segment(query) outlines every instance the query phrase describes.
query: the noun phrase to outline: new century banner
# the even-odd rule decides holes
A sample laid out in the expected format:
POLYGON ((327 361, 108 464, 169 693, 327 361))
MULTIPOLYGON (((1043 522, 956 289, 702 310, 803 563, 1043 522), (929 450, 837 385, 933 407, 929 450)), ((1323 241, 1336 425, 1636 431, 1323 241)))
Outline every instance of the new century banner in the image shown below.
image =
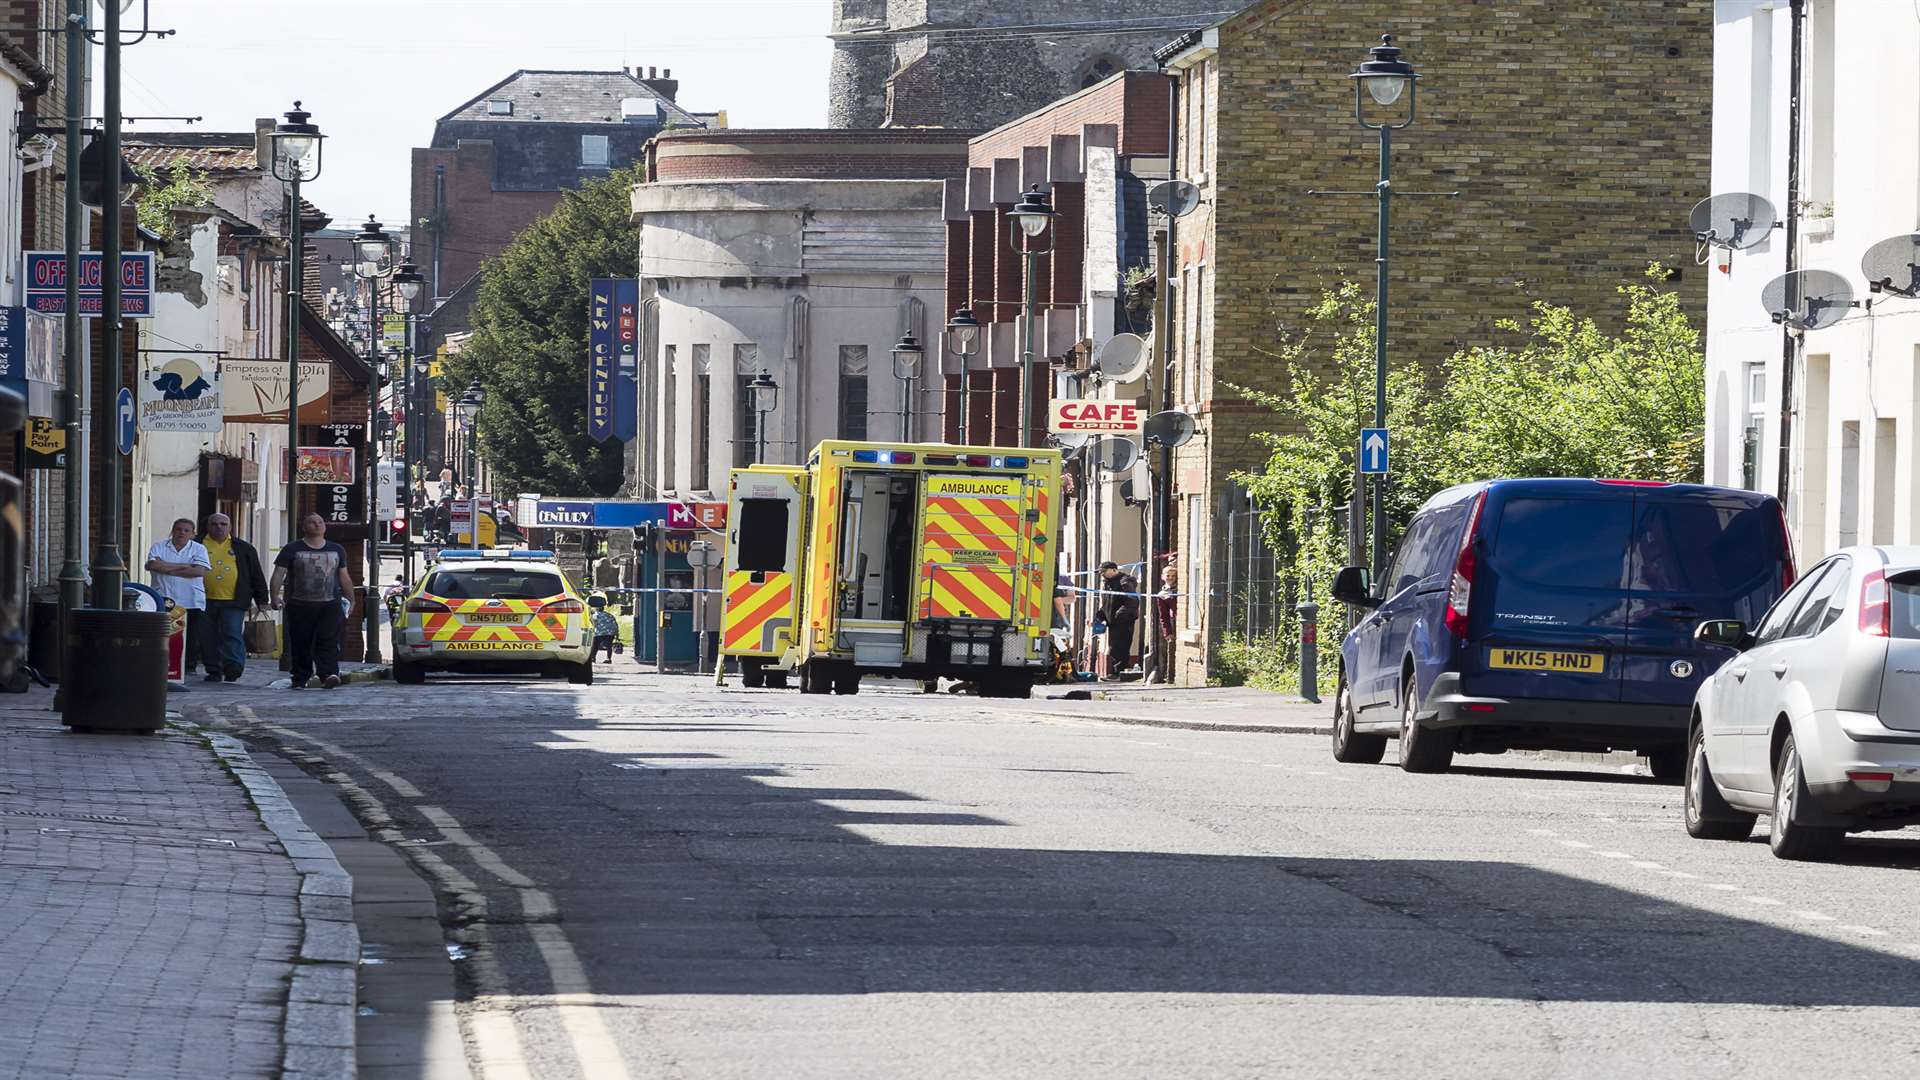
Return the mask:
POLYGON ((628 442, 637 436, 637 381, 639 301, 638 281, 631 279, 593 279, 590 284, 588 376, 588 424, 590 437, 599 443, 612 439, 628 442))
POLYGON ((639 292, 638 281, 633 279, 616 280, 616 310, 615 341, 617 349, 614 390, 613 438, 623 441, 631 441, 637 437, 638 419, 638 390, 639 292))
POLYGON ((597 278, 590 281, 588 383, 588 433, 595 442, 605 442, 614 435, 615 309, 615 280, 597 278))

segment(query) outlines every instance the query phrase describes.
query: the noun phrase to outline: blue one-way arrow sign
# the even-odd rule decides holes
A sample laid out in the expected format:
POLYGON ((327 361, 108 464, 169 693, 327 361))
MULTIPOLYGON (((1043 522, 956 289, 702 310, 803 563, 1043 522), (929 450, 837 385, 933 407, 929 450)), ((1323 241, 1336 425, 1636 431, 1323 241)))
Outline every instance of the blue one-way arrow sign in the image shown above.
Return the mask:
POLYGON ((1362 430, 1360 438, 1360 471, 1364 474, 1385 474, 1389 472, 1389 431, 1384 428, 1368 428, 1362 430))
POLYGON ((116 444, 119 452, 123 455, 130 455, 133 451, 135 443, 137 426, 137 416, 134 396, 131 389, 123 387, 118 392, 116 404, 116 444))

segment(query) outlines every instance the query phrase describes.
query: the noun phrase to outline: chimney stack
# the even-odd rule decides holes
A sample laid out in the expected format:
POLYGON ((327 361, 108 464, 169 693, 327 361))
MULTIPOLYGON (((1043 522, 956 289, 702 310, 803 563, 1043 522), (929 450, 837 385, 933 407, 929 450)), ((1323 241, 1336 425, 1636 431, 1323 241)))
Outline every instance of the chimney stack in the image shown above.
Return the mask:
POLYGON ((647 67, 645 77, 640 77, 640 69, 636 67, 636 78, 662 98, 669 102, 675 102, 679 85, 678 81, 673 79, 671 69, 660 70, 653 67, 647 67))

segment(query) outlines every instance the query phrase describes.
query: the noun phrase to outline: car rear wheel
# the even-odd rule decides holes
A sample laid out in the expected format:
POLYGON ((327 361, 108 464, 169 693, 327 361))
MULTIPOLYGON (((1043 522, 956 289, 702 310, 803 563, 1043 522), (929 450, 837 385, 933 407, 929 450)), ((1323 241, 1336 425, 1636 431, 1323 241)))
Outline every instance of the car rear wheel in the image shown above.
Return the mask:
POLYGON ((1334 760, 1343 763, 1375 764, 1383 760, 1387 739, 1384 735, 1361 735, 1354 731, 1356 720, 1351 691, 1343 673, 1338 685, 1332 734, 1334 760))
POLYGON ((591 685, 593 681, 593 666, 591 662, 587 662, 575 665, 569 670, 567 675, 569 683, 579 685, 591 685))
POLYGON ((396 661, 392 667, 392 678, 397 683, 407 685, 422 685, 426 680, 426 673, 424 668, 417 664, 396 661))
POLYGON ((1776 785, 1768 845, 1778 858, 1790 860, 1815 860, 1830 854, 1844 835, 1844 829, 1810 826, 1794 821, 1796 811, 1807 803, 1808 792, 1794 739, 1789 733, 1781 749, 1776 770, 1776 785))
POLYGON ((1437 773, 1446 771, 1451 765, 1455 747, 1456 736, 1454 731, 1421 727, 1416 715, 1417 697, 1410 679, 1402 691, 1403 711, 1399 751, 1401 769, 1413 773, 1437 773))
POLYGON ((1685 747, 1672 747, 1647 752, 1642 755, 1645 759, 1652 777, 1663 780, 1678 780, 1684 777, 1689 766, 1689 756, 1685 747))
POLYGON ((1704 729, 1696 725, 1690 737, 1686 765, 1684 812, 1687 832, 1692 838, 1729 841, 1744 841, 1751 833, 1756 821, 1754 814, 1737 811, 1724 799, 1712 778, 1706 752, 1704 729))

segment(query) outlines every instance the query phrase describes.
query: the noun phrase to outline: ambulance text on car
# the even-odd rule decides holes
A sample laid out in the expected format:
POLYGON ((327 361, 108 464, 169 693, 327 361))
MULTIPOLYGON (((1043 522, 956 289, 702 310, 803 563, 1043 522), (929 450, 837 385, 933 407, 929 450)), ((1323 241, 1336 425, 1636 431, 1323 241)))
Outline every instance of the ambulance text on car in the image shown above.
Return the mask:
POLYGON ((547 551, 444 550, 406 599, 395 620, 393 677, 399 683, 419 684, 429 671, 562 676, 579 685, 592 683, 591 632, 585 601, 547 551))

